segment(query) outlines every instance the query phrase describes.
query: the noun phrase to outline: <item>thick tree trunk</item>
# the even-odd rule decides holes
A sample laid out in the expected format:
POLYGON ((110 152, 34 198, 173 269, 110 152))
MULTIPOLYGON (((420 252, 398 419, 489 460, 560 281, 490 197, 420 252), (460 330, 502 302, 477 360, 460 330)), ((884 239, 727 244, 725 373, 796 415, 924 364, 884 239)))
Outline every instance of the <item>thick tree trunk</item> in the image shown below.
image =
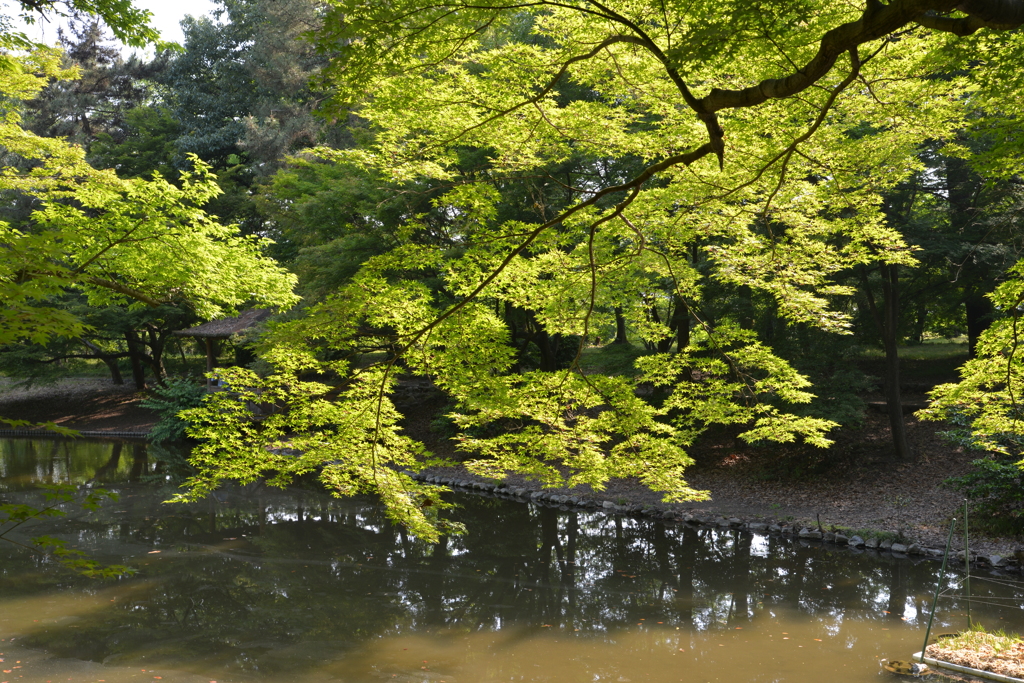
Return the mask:
POLYGON ((677 352, 681 352, 690 344, 690 335, 691 327, 689 311, 681 299, 677 299, 676 306, 673 316, 673 325, 676 335, 676 340, 677 352))
POLYGON ((614 311, 616 326, 616 332, 615 337, 612 343, 617 344, 629 344, 626 332, 626 324, 623 316, 621 307, 615 307, 614 311))
POLYGON ((103 354, 102 349, 88 340, 80 338, 79 341, 95 354, 107 367, 111 375, 112 383, 116 385, 123 385, 124 381, 119 368, 118 357, 114 355, 103 354))
POLYGON ((101 359, 107 367, 110 373, 112 382, 115 385, 124 385, 124 380, 119 367, 118 359, 107 356, 100 356, 101 359))
POLYGON ((968 295, 965 301, 965 309, 970 357, 974 358, 979 337, 991 324, 993 308, 990 300, 985 296, 976 293, 968 295))
POLYGON ((534 341, 538 349, 540 357, 540 370, 547 372, 553 372, 558 369, 557 354, 560 339, 558 335, 549 335, 544 329, 539 329, 534 337, 534 341))
POLYGON ((125 332, 125 337, 132 370, 133 380, 137 390, 142 390, 146 389, 145 374, 142 358, 141 345, 133 330, 129 330, 125 332))

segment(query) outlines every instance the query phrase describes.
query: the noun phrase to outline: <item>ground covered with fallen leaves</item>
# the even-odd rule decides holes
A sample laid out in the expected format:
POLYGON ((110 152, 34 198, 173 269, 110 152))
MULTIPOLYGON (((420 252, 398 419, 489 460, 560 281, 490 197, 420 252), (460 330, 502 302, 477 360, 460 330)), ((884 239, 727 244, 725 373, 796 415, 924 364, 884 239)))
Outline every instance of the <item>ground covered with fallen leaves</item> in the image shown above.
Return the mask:
POLYGON ((1024 642, 1018 641, 1009 648, 998 652, 991 644, 981 643, 971 648, 953 648, 946 646, 941 642, 927 646, 926 656, 931 658, 982 671, 986 671, 1010 677, 1024 679, 1024 642))
MULTIPOLYGON (((139 405, 144 396, 130 384, 114 385, 109 379, 93 378, 68 378, 53 384, 25 388, 15 386, 11 380, 0 377, 0 418, 22 420, 32 423, 52 422, 61 426, 80 430, 148 432, 158 419, 157 414, 139 405)), ((0 428, 10 428, 7 424, 0 423, 0 428)))

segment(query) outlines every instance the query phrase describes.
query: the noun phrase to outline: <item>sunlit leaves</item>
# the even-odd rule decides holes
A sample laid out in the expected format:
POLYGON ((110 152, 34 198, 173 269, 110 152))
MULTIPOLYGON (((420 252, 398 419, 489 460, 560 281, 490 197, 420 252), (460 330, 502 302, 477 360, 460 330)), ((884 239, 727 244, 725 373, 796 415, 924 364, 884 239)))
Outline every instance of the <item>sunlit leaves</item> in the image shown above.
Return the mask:
MULTIPOLYGON (((993 323, 979 338, 975 356, 960 368, 961 379, 960 383, 937 386, 931 393, 932 402, 928 408, 917 413, 922 419, 941 420, 955 416, 968 423, 976 446, 995 452, 1019 455, 1008 443, 1017 442, 1024 433, 1024 326, 1020 318, 1024 299, 1024 262, 1018 262, 1010 271, 1011 279, 1000 285, 990 297, 1004 316, 993 323)), ((1024 468, 1024 459, 1018 465, 1024 468)))
POLYGON ((282 351, 270 357, 282 371, 263 378, 241 368, 224 369, 223 378, 232 391, 217 392, 201 407, 184 412, 182 416, 193 424, 190 434, 205 440, 193 450, 191 461, 201 473, 188 482, 189 491, 175 499, 192 501, 217 489, 222 481, 233 480, 248 483, 264 476, 270 485, 284 486, 303 475, 313 473, 336 495, 378 492, 384 499, 390 515, 424 538, 434 540, 445 528, 436 515, 447 506, 438 489, 414 481, 407 473, 432 464, 421 445, 400 434, 397 424, 400 417, 387 395, 396 380, 390 368, 369 369, 352 378, 340 392, 322 383, 300 381, 295 374, 316 365, 307 355, 282 351))
POLYGON ((233 390, 193 415, 206 439, 196 491, 208 490, 223 478, 290 477, 315 470, 340 493, 371 490, 382 494, 395 517, 430 536, 427 506, 400 472, 418 466, 391 399, 398 373, 427 377, 451 399, 460 448, 472 455, 471 470, 496 477, 513 470, 553 486, 585 483, 600 489, 610 477, 635 476, 675 500, 702 495, 685 484, 686 449, 709 424, 737 425, 748 442, 801 440, 823 447, 833 423, 787 412, 812 400, 808 382, 733 314, 705 315, 707 290, 745 290, 767 298, 785 323, 843 333, 850 322, 835 302, 851 292, 837 280, 852 267, 877 263, 914 265, 914 254, 884 216, 882 196, 922 168, 917 155, 922 142, 951 140, 969 117, 964 105, 978 90, 958 72, 969 56, 951 57, 940 74, 934 56, 948 41, 914 25, 911 7, 902 23, 826 55, 827 68, 797 89, 783 89, 843 26, 873 21, 863 6, 811 2, 650 3, 645 1, 529 3, 336 0, 332 3, 318 42, 337 58, 322 74, 338 99, 369 127, 360 149, 316 154, 405 193, 443 186, 431 203, 447 227, 445 247, 415 241, 424 215, 405 215, 406 230, 305 318, 277 328, 264 344, 277 352, 271 377, 231 376, 233 390), (585 373, 578 361, 585 348, 619 316, 650 351, 663 346, 672 329, 655 313, 672 306, 694 325, 689 338, 636 361, 637 376, 585 373), (512 329, 519 314, 537 335, 560 335, 576 358, 538 370, 522 368, 512 329), (262 401, 289 408, 257 422, 243 406, 262 401), (747 88, 759 91, 713 107, 699 98, 747 88))
MULTIPOLYGON (((97 170, 86 164, 83 150, 60 139, 38 137, 21 128, 17 110, 12 108, 0 124, 0 145, 20 162, 0 168, 0 189, 34 199, 36 207, 25 226, 0 223, 0 242, 5 246, 0 264, 0 287, 5 307, 0 313, 0 342, 7 343, 26 339, 39 344, 54 336, 77 336, 83 326, 67 312, 47 306, 47 299, 71 287, 87 293, 91 304, 156 304, 172 302, 189 306, 202 316, 215 317, 251 301, 287 306, 296 300, 291 291, 295 279, 266 257, 261 240, 239 237, 236 228, 219 224, 198 207, 220 192, 209 169, 196 159, 194 171, 183 175, 178 186, 158 177, 148 180, 118 178, 114 172, 97 170)), ((27 57, 22 71, 0 71, 0 89, 13 100, 25 99, 44 85, 45 78, 28 72, 28 68, 40 69, 45 76, 67 77, 57 69, 56 55, 44 51, 27 57)))

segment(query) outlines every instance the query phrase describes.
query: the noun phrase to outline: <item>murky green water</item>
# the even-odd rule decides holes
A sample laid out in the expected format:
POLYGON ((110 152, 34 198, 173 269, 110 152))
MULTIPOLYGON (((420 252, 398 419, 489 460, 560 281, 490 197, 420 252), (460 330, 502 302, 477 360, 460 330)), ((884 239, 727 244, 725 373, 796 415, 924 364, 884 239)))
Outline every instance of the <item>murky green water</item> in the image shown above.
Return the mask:
MULTIPOLYGON (((430 547, 390 525, 371 500, 338 500, 301 490, 239 489, 191 506, 161 504, 172 492, 142 445, 96 442, 0 440, 0 495, 9 500, 39 500, 33 488, 38 481, 101 482, 122 497, 95 513, 77 512, 29 531, 58 535, 108 561, 128 563, 140 569, 134 578, 102 582, 72 576, 7 543, 0 546, 0 683, 19 681, 399 681, 403 683, 598 682, 827 681, 837 683, 889 680, 878 664, 879 658, 907 658, 920 647, 939 566, 937 562, 903 560, 736 532, 717 532, 594 513, 577 513, 467 496, 456 515, 470 533, 430 547)), ((1024 629, 1024 585, 987 573, 973 582, 973 614, 989 627, 1024 629)), ((942 598, 935 629, 948 631, 966 624, 964 599, 942 598)))

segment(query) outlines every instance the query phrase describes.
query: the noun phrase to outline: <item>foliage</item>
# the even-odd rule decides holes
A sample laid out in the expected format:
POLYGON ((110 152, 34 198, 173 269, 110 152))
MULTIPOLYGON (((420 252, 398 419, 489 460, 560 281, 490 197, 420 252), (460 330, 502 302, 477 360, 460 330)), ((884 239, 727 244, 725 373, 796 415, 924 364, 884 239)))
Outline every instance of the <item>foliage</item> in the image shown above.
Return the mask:
POLYGON ((190 378, 171 378, 161 386, 154 387, 149 396, 139 404, 144 407, 155 411, 160 415, 160 419, 150 431, 150 441, 155 444, 160 444, 166 441, 177 441, 185 438, 188 423, 178 416, 182 411, 200 406, 207 395, 204 385, 190 378))
POLYGON ((10 537, 11 533, 28 522, 48 517, 61 517, 67 513, 59 507, 71 503, 76 503, 85 510, 96 511, 104 499, 117 500, 118 494, 99 488, 84 489, 84 495, 72 484, 53 484, 43 487, 45 498, 49 504, 40 508, 24 504, 0 503, 0 540, 27 548, 33 551, 51 556, 61 565, 78 573, 94 578, 107 578, 133 574, 136 570, 123 565, 100 565, 97 561, 86 558, 85 552, 69 547, 66 541, 51 536, 39 536, 31 539, 31 545, 24 544, 10 537))
MULTIPOLYGON (((603 485, 611 476, 635 476, 673 500, 701 497, 683 480, 690 445, 711 425, 726 425, 751 442, 799 440, 824 448, 836 419, 850 423, 858 412, 846 366, 805 348, 852 329, 872 309, 893 362, 898 339, 924 336, 928 292, 959 258, 970 336, 986 314, 975 303, 1012 248, 992 243, 976 248, 975 229, 997 219, 1011 226, 1011 207, 958 162, 978 150, 986 177, 1007 177, 1014 167, 1013 145, 992 144, 1020 114, 1021 14, 1005 2, 991 12, 942 0, 894 0, 887 4, 703 2, 669 6, 640 1, 528 3, 335 0, 326 4, 223 0, 218 21, 196 20, 186 25, 186 45, 161 74, 167 113, 129 120, 141 136, 96 146, 124 174, 143 168, 188 168, 177 188, 162 180, 128 181, 90 169, 57 142, 36 156, 19 149, 28 182, 8 184, 11 196, 42 197, 45 205, 2 236, 33 259, 0 275, 2 282, 38 287, 8 297, 37 327, 19 327, 12 338, 82 335, 83 322, 48 302, 73 287, 94 304, 186 304, 205 316, 238 306, 243 292, 267 303, 290 302, 289 279, 266 258, 267 241, 238 237, 192 207, 243 220, 248 235, 274 235, 312 305, 304 316, 279 324, 262 342, 264 374, 227 370, 232 389, 187 413, 202 444, 189 497, 209 492, 224 480, 267 476, 277 485, 314 470, 337 493, 378 492, 396 519, 435 539, 441 500, 406 476, 428 460, 421 446, 402 435, 391 394, 408 375, 427 377, 448 396, 459 445, 477 472, 494 478, 515 470, 549 485, 603 485), (586 345, 615 329, 649 352, 639 358, 585 358, 586 345), (209 242, 229 247, 207 260, 211 247, 159 251, 200 223, 209 242), (900 274, 921 265, 901 294, 916 306, 913 330, 899 310, 900 274), (74 167, 77 181, 40 188, 51 174, 74 167), (283 162, 284 155, 314 141, 328 145, 283 162), (313 120, 312 107, 330 94, 324 120, 313 120), (159 214, 152 225, 132 210, 142 204, 159 214), (971 196, 991 199, 992 212, 971 204, 971 196), (333 135, 339 121, 349 121, 351 135, 333 135), (253 204, 255 181, 270 178, 253 204), (866 302, 850 303, 855 282, 866 302), (320 51, 297 38, 305 31, 320 51), (213 179, 229 190, 218 199, 213 179)), ((898 364, 889 363, 888 384, 898 389, 898 364)), ((952 320, 951 304, 933 313, 952 320)))
POLYGON ((977 516, 971 519, 975 525, 980 523, 987 531, 999 534, 1019 534, 1024 528, 1024 473, 1017 463, 1004 457, 994 455, 972 461, 973 470, 965 475, 948 479, 944 484, 965 494, 972 503, 972 507, 977 516))
POLYGON ((249 181, 276 171, 286 155, 322 141, 327 123, 312 116, 312 108, 319 98, 308 87, 325 59, 301 35, 318 27, 321 13, 313 0, 293 0, 287 4, 270 0, 218 0, 213 19, 188 17, 183 21, 184 49, 170 59, 167 69, 157 79, 167 89, 166 102, 181 125, 181 134, 176 140, 178 168, 187 168, 187 155, 195 154, 219 170, 243 162, 249 181))
POLYGON ((995 307, 1004 314, 981 335, 975 357, 967 361, 960 370, 960 383, 937 386, 931 393, 932 402, 929 408, 918 413, 921 418, 934 420, 953 419, 969 426, 971 440, 980 448, 1009 456, 1020 456, 1019 442, 1024 435, 1024 415, 1019 405, 1024 366, 1019 350, 1021 305, 1024 300, 1024 260, 1009 270, 1010 277, 989 296, 995 307))
POLYGON ((114 169, 121 178, 153 177, 154 172, 165 178, 175 179, 179 171, 171 164, 176 152, 175 141, 180 134, 181 125, 165 107, 142 106, 125 112, 123 134, 119 140, 108 133, 98 133, 90 151, 90 160, 96 167, 114 169))
POLYGON ((25 114, 26 128, 44 137, 61 137, 90 151, 92 144, 99 136, 119 140, 126 134, 127 112, 152 100, 153 88, 150 78, 162 68, 162 58, 146 63, 135 55, 125 58, 117 44, 110 44, 100 19, 92 18, 81 22, 73 22, 66 28, 58 29, 58 40, 65 68, 76 70, 77 77, 72 79, 54 78, 27 104, 25 114))
MULTIPOLYGON (((48 14, 74 18, 88 16, 99 17, 122 43, 135 47, 142 47, 149 44, 163 45, 156 30, 149 25, 151 12, 134 7, 129 0, 20 0, 15 6, 19 17, 27 24, 34 24, 38 20, 49 21, 48 14)), ((0 32, 0 41, 5 49, 31 50, 43 47, 27 38, 24 34, 7 30, 8 7, 5 3, 4 13, 0 15, 0 25, 6 29, 0 32)))
POLYGON ((974 472, 949 480, 949 485, 966 493, 995 532, 1019 532, 1024 522, 1021 515, 1024 486, 1024 462, 1021 458, 1024 435, 1024 416, 1019 405, 1024 367, 1019 350, 1021 303, 1024 299, 1024 261, 1010 269, 1011 279, 1000 285, 989 297, 1002 315, 979 338, 976 357, 967 361, 960 369, 960 383, 937 386, 932 392, 930 407, 917 413, 923 419, 949 421, 954 427, 946 436, 965 447, 989 452, 988 456, 973 462, 974 472))
POLYGON ((360 375, 333 400, 327 400, 332 388, 320 382, 301 381, 298 373, 319 367, 309 356, 281 353, 271 359, 277 364, 277 373, 262 378, 243 368, 226 368, 218 372, 230 391, 215 392, 202 407, 183 412, 182 417, 193 425, 187 434, 203 441, 194 448, 191 461, 200 473, 189 481, 190 490, 174 500, 196 500, 217 489, 223 480, 234 479, 246 484, 266 476, 268 485, 285 486, 297 477, 314 471, 336 496, 375 491, 381 495, 391 515, 425 538, 435 539, 449 527, 438 513, 449 506, 441 497, 443 489, 413 481, 406 472, 435 464, 417 443, 399 434, 397 410, 378 389, 378 382, 394 383, 386 369, 372 369, 360 375), (252 406, 273 406, 272 414, 257 420, 252 406), (308 434, 310 423, 320 428, 316 433, 308 434))
POLYGON ((23 68, 0 71, 0 89, 11 99, 0 127, 0 145, 33 166, 27 169, 7 165, 0 173, 0 189, 33 198, 37 206, 24 226, 0 223, 0 239, 7 245, 0 266, 0 289, 5 305, 0 314, 0 344, 26 339, 39 344, 55 336, 80 336, 85 326, 69 313, 46 303, 69 288, 82 291, 91 305, 186 303, 201 316, 216 316, 252 300, 285 306, 295 300, 290 291, 294 279, 261 254, 264 246, 259 239, 238 237, 231 226, 220 225, 195 206, 219 193, 206 166, 197 161, 195 172, 183 174, 179 188, 158 177, 151 180, 120 179, 111 171, 98 171, 85 162, 83 150, 58 139, 37 137, 20 128, 15 102, 36 92, 46 82, 32 71, 59 76, 56 52, 37 52, 26 59, 23 68))
MULTIPOLYGON (((781 325, 844 333, 850 329, 850 310, 835 304, 854 290, 841 279, 859 267, 881 267, 892 273, 915 264, 914 252, 886 216, 886 196, 923 167, 919 152, 925 141, 951 141, 966 125, 970 97, 986 98, 1002 86, 971 80, 967 51, 958 51, 962 22, 943 3, 909 0, 858 7, 823 3, 696 3, 668 6, 642 2, 529 4, 336 0, 316 36, 322 50, 335 56, 321 75, 336 95, 332 113, 358 116, 358 148, 321 150, 287 182, 323 183, 332 162, 405 197, 430 200, 430 210, 408 211, 389 224, 377 210, 358 209, 367 226, 400 226, 399 238, 371 257, 337 242, 325 256, 363 265, 303 319, 280 325, 264 341, 264 352, 277 371, 264 380, 238 370, 233 386, 247 387, 188 414, 205 444, 191 495, 201 495, 229 477, 246 481, 280 472, 275 483, 317 468, 339 492, 380 491, 395 518, 430 536, 421 496, 398 470, 417 468, 418 446, 397 434, 398 416, 389 397, 402 373, 427 376, 453 400, 459 447, 476 458, 468 467, 489 477, 517 471, 551 486, 587 483, 599 490, 611 476, 635 476, 673 500, 700 498, 683 480, 688 447, 710 424, 734 425, 746 440, 826 444, 833 422, 799 410, 813 400, 808 381, 753 327, 748 303, 761 303, 781 325), (583 372, 580 360, 586 341, 613 328, 618 318, 654 353, 636 359, 637 377, 583 372), (522 323, 547 336, 577 339, 575 359, 520 367, 522 323), (264 400, 287 410, 258 422, 244 406, 264 400), (655 311, 685 311, 685 327, 655 311), (386 360, 363 366, 361 355, 384 351, 386 360), (640 385, 654 385, 658 401, 646 401, 640 385)), ((1024 41, 1015 33, 1000 37, 1001 50, 986 50, 986 68, 999 69, 1021 55, 1024 41)), ((283 213, 331 205, 285 198, 283 213)), ((971 32, 996 20, 970 16, 971 32)))

